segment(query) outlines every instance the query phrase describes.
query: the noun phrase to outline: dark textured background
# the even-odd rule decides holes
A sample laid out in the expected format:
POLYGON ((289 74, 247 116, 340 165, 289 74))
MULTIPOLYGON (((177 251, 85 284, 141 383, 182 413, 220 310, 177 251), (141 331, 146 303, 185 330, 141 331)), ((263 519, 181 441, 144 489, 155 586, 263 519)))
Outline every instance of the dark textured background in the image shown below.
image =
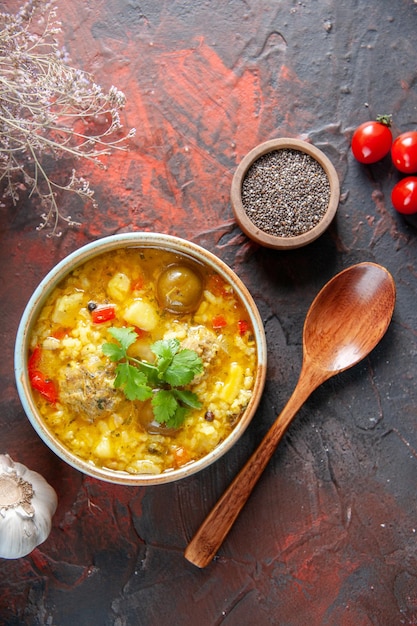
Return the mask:
MULTIPOLYGON (((93 73, 96 81, 107 88, 114 84, 129 98, 123 122, 138 129, 130 152, 111 156, 108 172, 79 165, 95 189, 101 210, 94 211, 67 197, 63 208, 83 224, 53 240, 35 230, 40 214, 33 201, 0 209, 1 394, 0 451, 42 473, 56 489, 60 500, 50 538, 28 557, 13 561, 0 560, 0 625, 98 626, 253 626, 383 626, 417 624, 417 392, 415 386, 416 346, 417 234, 390 206, 390 192, 398 177, 388 160, 367 168, 353 161, 349 148, 353 127, 379 113, 393 113, 394 134, 417 127, 417 0, 283 0, 215 1, 57 0, 64 42, 74 64, 93 73), (188 238, 220 256, 241 276, 255 298, 265 324, 269 354, 267 385, 259 410, 240 443, 212 467, 177 484, 144 488, 112 486, 83 476, 57 459, 38 438, 23 413, 15 388, 13 366, 14 337, 22 310, 38 282, 57 261, 84 243, 109 234, 131 230, 156 230, 188 238), (384 340, 364 362, 320 387, 302 408, 213 564, 200 571, 183 558, 184 549, 204 517, 253 450, 293 390, 300 369, 302 324, 309 305, 321 286, 338 271, 364 259, 383 264, 392 272, 398 289, 394 319, 384 340), (234 170, 245 153, 259 142, 281 135, 310 140, 330 157, 340 176, 342 195, 338 215, 329 230, 310 247, 285 253, 258 248, 244 237, 234 222, 228 193, 234 170)), ((15 9, 18 2, 6 1, 6 8, 15 9)))

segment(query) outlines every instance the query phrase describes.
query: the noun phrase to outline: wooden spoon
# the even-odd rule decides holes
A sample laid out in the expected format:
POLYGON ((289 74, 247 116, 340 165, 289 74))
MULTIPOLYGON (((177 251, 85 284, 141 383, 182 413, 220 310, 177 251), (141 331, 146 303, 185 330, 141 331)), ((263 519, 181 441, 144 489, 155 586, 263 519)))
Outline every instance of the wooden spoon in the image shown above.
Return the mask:
POLYGON ((306 318, 303 331, 303 363, 296 387, 286 406, 271 427, 258 447, 204 521, 185 551, 185 558, 200 568, 205 567, 213 558, 240 512, 270 459, 290 422, 310 394, 324 381, 356 364, 370 353, 384 335, 392 318, 395 302, 395 285, 392 277, 386 269, 374 263, 366 262, 352 266, 338 274, 325 285, 313 301, 306 318))

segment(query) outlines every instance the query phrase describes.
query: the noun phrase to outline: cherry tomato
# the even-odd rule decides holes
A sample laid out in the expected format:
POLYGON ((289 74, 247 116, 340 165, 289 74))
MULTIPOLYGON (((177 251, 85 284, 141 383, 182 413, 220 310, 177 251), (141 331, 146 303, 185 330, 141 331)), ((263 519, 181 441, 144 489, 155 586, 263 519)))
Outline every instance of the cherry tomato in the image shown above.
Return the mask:
POLYGON ((398 182, 394 187, 391 194, 392 203, 394 207, 399 213, 407 215, 417 213, 417 177, 406 177, 398 182))
POLYGON ((396 168, 403 173, 410 174, 417 172, 417 131, 409 131, 398 136, 392 144, 391 153, 393 163, 396 168))
POLYGON ((392 143, 392 134, 390 128, 391 116, 378 116, 376 121, 369 121, 362 124, 354 131, 352 138, 351 147, 354 157, 360 162, 366 164, 372 164, 384 158, 389 153, 392 143))

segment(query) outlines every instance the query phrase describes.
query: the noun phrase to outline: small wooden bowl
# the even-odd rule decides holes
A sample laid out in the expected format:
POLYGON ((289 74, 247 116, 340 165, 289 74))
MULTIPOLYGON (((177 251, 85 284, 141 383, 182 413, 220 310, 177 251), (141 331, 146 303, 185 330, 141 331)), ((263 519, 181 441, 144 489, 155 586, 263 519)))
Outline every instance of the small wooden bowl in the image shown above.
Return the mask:
POLYGON ((249 152, 243 159, 236 170, 232 181, 231 192, 231 202, 236 220, 243 232, 251 239, 263 246, 280 250, 299 248, 308 244, 317 239, 327 228, 333 219, 339 203, 340 187, 338 176, 334 166, 323 152, 314 146, 304 141, 290 138, 280 138, 261 143, 249 152), (287 149, 300 151, 309 155, 319 163, 327 176, 330 187, 330 194, 328 206, 320 222, 306 232, 298 235, 276 236, 263 231, 251 221, 246 212, 242 202, 242 185, 249 169, 262 155, 282 149, 287 149))

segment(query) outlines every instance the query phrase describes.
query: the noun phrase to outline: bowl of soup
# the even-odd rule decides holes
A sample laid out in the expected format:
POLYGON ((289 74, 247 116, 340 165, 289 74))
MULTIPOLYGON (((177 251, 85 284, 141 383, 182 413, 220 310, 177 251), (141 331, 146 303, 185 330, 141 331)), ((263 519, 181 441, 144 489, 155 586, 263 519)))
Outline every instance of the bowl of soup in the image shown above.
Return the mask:
POLYGON ((225 454, 239 439, 255 414, 264 387, 266 372, 266 342, 262 321, 255 303, 248 290, 231 268, 211 252, 191 242, 170 235, 138 232, 113 235, 88 244, 66 257, 42 280, 27 304, 17 332, 15 350, 16 385, 25 413, 43 442, 64 461, 85 474, 109 482, 130 485, 160 484, 186 477, 205 468, 225 454))

